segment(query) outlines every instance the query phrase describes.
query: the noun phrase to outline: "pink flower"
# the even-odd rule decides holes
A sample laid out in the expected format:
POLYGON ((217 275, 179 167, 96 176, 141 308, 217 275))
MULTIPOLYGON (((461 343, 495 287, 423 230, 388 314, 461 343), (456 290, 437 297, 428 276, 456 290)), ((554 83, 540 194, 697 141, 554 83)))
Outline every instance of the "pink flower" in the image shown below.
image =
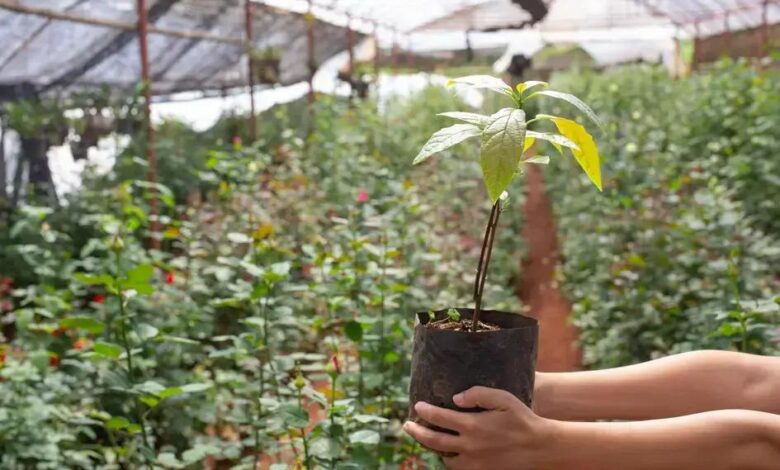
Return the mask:
POLYGON ((357 202, 361 203, 365 203, 369 200, 369 196, 368 192, 364 191, 360 191, 358 194, 357 198, 357 202))

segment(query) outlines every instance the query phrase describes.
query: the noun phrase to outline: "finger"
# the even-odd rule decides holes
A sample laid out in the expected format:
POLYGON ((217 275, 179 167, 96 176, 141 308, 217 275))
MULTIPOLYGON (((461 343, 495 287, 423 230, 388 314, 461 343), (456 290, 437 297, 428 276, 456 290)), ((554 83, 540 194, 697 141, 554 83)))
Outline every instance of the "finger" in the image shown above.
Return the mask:
POLYGON ((403 427, 404 431, 425 447, 432 450, 440 452, 458 452, 457 437, 449 434, 434 431, 430 429, 413 422, 407 421, 403 427))
POLYGON ((419 402, 415 404, 415 410, 419 416, 428 422, 446 429, 456 431, 460 431, 464 430, 468 420, 472 418, 468 413, 463 413, 439 407, 423 402, 419 402))
POLYGON ((480 386, 476 386, 454 396, 453 400, 456 405, 462 408, 470 408, 479 407, 488 410, 505 410, 510 408, 515 402, 519 401, 515 396, 506 391, 480 386))

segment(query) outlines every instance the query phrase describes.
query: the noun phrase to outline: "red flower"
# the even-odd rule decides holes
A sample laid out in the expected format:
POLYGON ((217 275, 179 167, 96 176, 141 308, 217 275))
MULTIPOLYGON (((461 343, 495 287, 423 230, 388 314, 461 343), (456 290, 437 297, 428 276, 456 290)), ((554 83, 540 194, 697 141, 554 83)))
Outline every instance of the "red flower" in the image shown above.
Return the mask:
POLYGON ((364 203, 368 201, 369 200, 369 196, 368 192, 364 191, 360 191, 358 194, 357 198, 357 202, 360 203, 364 203))
POLYGON ((73 342, 73 348, 79 351, 83 350, 87 347, 89 343, 87 339, 85 338, 80 338, 73 342))
POLYGON ((339 363, 338 356, 336 355, 335 354, 332 358, 332 362, 336 371, 337 374, 341 374, 340 364, 339 363))
POLYGON ((104 296, 100 294, 93 295, 92 302, 100 304, 103 304, 105 301, 105 296, 104 296))
POLYGON ((167 271, 165 280, 166 284, 173 284, 175 280, 174 273, 172 272, 168 272, 167 271))
POLYGON ((5 362, 6 358, 6 353, 4 352, 0 352, 0 364, 3 364, 5 362))
POLYGON ((52 331, 51 335, 55 337, 60 337, 64 334, 66 330, 64 328, 60 327, 52 331))
POLYGON ((60 364, 60 357, 56 354, 51 354, 49 357, 49 365, 52 367, 58 367, 60 364))
POLYGON ((4 301, 0 301, 0 312, 7 312, 13 310, 13 304, 11 301, 7 300, 2 300, 4 301))

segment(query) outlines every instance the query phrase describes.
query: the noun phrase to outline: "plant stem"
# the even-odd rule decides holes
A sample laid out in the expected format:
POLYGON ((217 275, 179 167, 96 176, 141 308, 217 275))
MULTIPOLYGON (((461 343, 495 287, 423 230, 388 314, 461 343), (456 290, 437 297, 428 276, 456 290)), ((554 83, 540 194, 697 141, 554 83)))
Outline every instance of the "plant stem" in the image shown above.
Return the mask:
MULTIPOLYGON (((127 335, 127 319, 124 302, 124 297, 120 279, 121 267, 121 251, 116 252, 116 272, 114 276, 114 280, 119 307, 120 315, 120 332, 121 338, 125 352, 128 385, 132 388, 134 384, 132 354, 132 350, 127 335)), ((134 408, 141 428, 142 438, 145 447, 151 450, 146 429, 146 421, 138 406, 138 400, 134 398, 134 408)), ((147 467, 151 470, 152 466, 147 457, 145 457, 147 467)))
MULTIPOLYGON (((337 376, 334 374, 331 379, 331 391, 329 399, 329 409, 330 431, 331 443, 328 445, 333 445, 333 441, 335 438, 334 432, 336 423, 335 422, 335 415, 334 408, 336 389, 336 384, 337 376)), ((336 464, 336 458, 332 456, 330 463, 331 469, 334 469, 336 464)))
MULTIPOLYGON (((308 443, 305 426, 300 428, 304 449, 304 465, 307 470, 310 468, 310 460, 308 443)), ((308 413, 303 406, 302 393, 300 389, 297 391, 298 397, 298 403, 300 409, 308 414, 308 413)))
POLYGON ((478 327, 480 315, 481 304, 484 287, 495 238, 495 232, 501 211, 499 205, 501 200, 497 200, 492 209, 486 230, 482 248, 477 276, 475 283, 475 307, 472 319, 471 331, 476 332, 478 327))
POLYGON ((488 222, 486 227, 479 259, 477 273, 474 284, 473 299, 476 301, 478 297, 481 274, 483 269, 485 255, 489 239, 489 235, 492 229, 492 224, 497 207, 498 206, 494 204, 491 210, 488 222))

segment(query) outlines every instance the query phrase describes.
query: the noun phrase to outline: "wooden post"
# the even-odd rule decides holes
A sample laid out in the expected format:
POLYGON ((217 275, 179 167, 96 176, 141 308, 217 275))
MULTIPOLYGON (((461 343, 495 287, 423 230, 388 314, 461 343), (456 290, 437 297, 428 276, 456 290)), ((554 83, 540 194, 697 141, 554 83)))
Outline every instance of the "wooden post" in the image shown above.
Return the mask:
POLYGON ((248 80, 250 104, 250 113, 248 121, 250 144, 254 143, 257 138, 257 127, 254 90, 255 88, 254 63, 253 22, 254 17, 252 0, 245 0, 245 22, 246 50, 248 61, 248 80))
POLYGON ((141 78, 144 85, 144 110, 146 137, 146 154, 148 166, 147 179, 151 186, 149 190, 150 197, 149 201, 150 211, 149 217, 150 221, 150 232, 149 246, 153 249, 160 249, 158 203, 156 186, 157 182, 157 164, 155 148, 155 135, 151 117, 151 100, 152 94, 150 77, 151 77, 148 54, 148 14, 146 6, 146 0, 137 0, 138 28, 139 45, 141 65, 141 78))
POLYGON ((313 85, 313 79, 316 68, 315 55, 314 32, 315 18, 312 11, 312 0, 308 0, 308 10, 306 15, 307 27, 307 52, 308 60, 307 60, 309 71, 308 81, 309 87, 308 100, 309 104, 313 104, 315 100, 315 95, 313 85))
POLYGON ((730 17, 729 12, 726 12, 724 16, 724 28, 725 26, 724 38, 726 45, 726 49, 728 57, 732 57, 732 33, 730 25, 730 17))

